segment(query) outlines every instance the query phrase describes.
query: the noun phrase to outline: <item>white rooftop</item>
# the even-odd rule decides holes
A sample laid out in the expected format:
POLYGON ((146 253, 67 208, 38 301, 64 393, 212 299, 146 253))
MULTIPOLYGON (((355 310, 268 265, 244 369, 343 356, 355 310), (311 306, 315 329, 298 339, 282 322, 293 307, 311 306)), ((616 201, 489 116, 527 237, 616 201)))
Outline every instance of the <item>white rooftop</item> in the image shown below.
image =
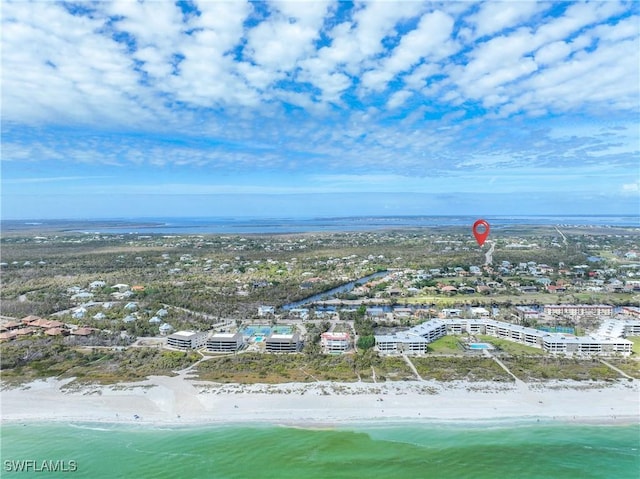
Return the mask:
POLYGON ((294 334, 273 334, 268 338, 271 339, 292 339, 294 338, 294 334))
POLYGON ((196 333, 192 331, 178 331, 174 333, 173 332, 172 336, 182 336, 186 338, 196 335, 196 333))

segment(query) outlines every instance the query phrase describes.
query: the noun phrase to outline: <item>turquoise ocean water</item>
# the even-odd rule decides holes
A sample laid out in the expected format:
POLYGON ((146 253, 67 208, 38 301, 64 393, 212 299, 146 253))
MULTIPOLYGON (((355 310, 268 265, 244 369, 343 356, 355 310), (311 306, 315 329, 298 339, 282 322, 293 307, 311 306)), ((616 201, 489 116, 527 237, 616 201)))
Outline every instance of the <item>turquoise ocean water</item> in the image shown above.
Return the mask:
POLYGON ((640 425, 596 426, 534 423, 510 424, 435 424, 375 426, 347 426, 329 429, 309 429, 260 425, 252 426, 162 427, 114 424, 4 424, 1 433, 2 477, 143 478, 376 478, 520 478, 640 478, 640 425), (75 461, 77 470, 73 472, 13 472, 19 460, 35 460, 36 464, 48 461, 75 461))

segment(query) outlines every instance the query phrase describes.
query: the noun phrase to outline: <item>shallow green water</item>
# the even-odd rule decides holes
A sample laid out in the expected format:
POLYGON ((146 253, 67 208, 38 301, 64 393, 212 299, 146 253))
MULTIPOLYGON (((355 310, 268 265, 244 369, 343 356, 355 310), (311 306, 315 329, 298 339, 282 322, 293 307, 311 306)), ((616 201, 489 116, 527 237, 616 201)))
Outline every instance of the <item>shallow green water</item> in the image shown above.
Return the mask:
POLYGON ((429 424, 410 426, 361 427, 355 426, 325 430, 303 429, 273 426, 228 426, 177 428, 161 428, 141 425, 47 424, 11 424, 2 426, 2 477, 143 478, 358 478, 521 478, 640 478, 640 426, 587 426, 524 423, 515 425, 485 424, 429 424), (15 470, 18 461, 32 459, 40 466, 43 460, 66 461, 59 466, 69 468, 69 461, 76 461, 76 472, 8 472, 8 466, 15 470))

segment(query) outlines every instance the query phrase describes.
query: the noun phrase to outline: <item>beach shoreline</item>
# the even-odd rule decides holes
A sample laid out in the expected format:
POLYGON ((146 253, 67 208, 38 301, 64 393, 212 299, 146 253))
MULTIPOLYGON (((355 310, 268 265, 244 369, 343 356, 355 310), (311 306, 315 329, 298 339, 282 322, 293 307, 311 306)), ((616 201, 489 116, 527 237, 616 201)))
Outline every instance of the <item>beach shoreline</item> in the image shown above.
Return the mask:
POLYGON ((640 389, 638 381, 592 382, 558 381, 524 384, 483 382, 435 382, 335 383, 329 382, 269 384, 224 384, 192 380, 182 376, 152 376, 143 381, 110 385, 78 385, 71 379, 60 380, 52 378, 10 388, 4 385, 0 397, 0 420, 1 424, 53 422, 141 424, 163 426, 187 426, 267 424, 309 428, 329 428, 344 425, 368 425, 377 426, 418 423, 531 423, 555 421, 595 425, 640 424, 640 389))

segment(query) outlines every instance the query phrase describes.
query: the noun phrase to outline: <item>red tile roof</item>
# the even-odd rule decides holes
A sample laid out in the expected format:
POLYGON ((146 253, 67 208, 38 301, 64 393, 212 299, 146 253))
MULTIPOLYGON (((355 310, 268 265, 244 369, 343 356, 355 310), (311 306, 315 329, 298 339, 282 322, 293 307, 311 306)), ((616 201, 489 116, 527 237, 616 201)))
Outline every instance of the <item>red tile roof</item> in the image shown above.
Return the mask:
POLYGON ((64 335, 68 334, 68 331, 61 328, 52 328, 45 330, 44 334, 52 336, 64 335))
POLYGON ((93 328, 82 327, 71 331, 71 334, 74 335, 87 336, 93 334, 96 330, 93 328))

